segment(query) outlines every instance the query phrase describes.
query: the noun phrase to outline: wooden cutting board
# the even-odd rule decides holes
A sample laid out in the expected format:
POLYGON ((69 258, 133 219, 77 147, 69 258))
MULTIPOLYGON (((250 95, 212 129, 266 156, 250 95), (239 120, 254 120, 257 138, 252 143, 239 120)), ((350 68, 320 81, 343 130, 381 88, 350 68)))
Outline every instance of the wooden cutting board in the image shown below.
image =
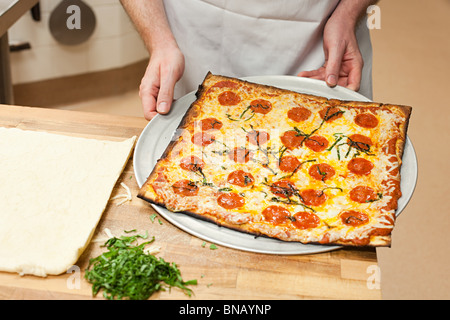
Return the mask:
MULTIPOLYGON (((251 253, 219 246, 215 250, 210 249, 210 244, 179 229, 158 215, 152 222, 151 216, 156 213, 150 205, 137 197, 138 189, 134 174, 132 158, 131 158, 113 190, 112 196, 126 192, 119 183, 124 182, 131 190, 133 200, 118 207, 120 199, 110 201, 96 230, 94 239, 106 239, 105 228, 109 229, 116 236, 123 235, 125 230, 137 229, 138 233, 146 233, 155 237, 154 245, 160 247, 160 252, 156 256, 177 264, 185 280, 197 279, 199 285, 193 286, 194 296, 190 298, 177 289, 154 294, 150 299, 248 299, 252 300, 305 299, 381 299, 380 276, 375 249, 341 249, 321 254, 288 256, 251 253)), ((148 122, 141 118, 72 111, 0 105, 0 126, 104 139, 121 139, 140 134, 148 122)), ((65 274, 43 278, 0 272, 0 299, 92 299, 91 286, 84 278, 84 270, 87 266, 89 259, 98 256, 104 249, 100 247, 103 242, 91 242, 74 267, 65 274)), ((104 299, 100 293, 95 299, 104 299)))

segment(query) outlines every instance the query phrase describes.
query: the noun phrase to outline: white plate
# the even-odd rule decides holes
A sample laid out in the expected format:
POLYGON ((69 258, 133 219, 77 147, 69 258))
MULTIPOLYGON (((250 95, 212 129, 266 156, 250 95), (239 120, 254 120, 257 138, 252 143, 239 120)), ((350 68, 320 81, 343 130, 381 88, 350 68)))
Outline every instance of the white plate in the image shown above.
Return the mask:
MULTIPOLYGON (((257 237, 218 226, 212 223, 203 221, 184 214, 170 212, 166 209, 152 204, 155 210, 168 221, 183 230, 206 241, 233 248, 246 251, 270 254, 307 254, 324 252, 341 248, 341 246, 328 246, 288 242, 262 237, 257 237)), ((195 92, 191 92, 176 101, 172 106, 170 114, 164 116, 158 115, 152 119, 143 131, 138 140, 134 153, 134 169, 139 188, 143 185, 157 161, 164 152, 180 122, 191 103, 195 101, 195 92)), ((330 88, 322 81, 292 76, 257 76, 242 78, 249 81, 278 87, 303 93, 345 100, 366 101, 370 100, 354 91, 341 87, 330 88)), ((401 187, 403 195, 398 202, 397 216, 405 208, 414 191, 417 179, 417 160, 413 146, 409 138, 407 137, 403 158, 401 187)))

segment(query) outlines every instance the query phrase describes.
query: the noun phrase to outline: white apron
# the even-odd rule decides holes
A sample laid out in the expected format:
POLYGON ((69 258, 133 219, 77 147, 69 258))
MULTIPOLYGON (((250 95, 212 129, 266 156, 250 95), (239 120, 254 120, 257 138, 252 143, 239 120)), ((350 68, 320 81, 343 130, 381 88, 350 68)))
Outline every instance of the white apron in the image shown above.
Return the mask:
MULTIPOLYGON (((221 75, 237 77, 260 75, 296 75, 301 71, 315 70, 324 64, 323 39, 323 31, 325 23, 339 2, 339 0, 164 0, 165 7, 170 26, 179 46, 185 57, 185 73, 175 87, 175 98, 197 89, 208 71, 221 75)), ((360 93, 372 100, 372 50, 368 28, 363 20, 357 28, 357 38, 364 61, 360 93)))

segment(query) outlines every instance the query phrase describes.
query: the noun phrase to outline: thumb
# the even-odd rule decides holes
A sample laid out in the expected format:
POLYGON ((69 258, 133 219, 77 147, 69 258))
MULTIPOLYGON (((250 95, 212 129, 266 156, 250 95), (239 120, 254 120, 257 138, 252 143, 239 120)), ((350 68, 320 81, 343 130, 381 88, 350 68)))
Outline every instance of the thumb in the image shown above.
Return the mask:
POLYGON ((174 77, 172 75, 168 74, 161 78, 161 83, 157 99, 157 109, 158 113, 165 114, 167 114, 170 110, 171 105, 173 100, 174 87, 176 82, 174 77))
POLYGON ((331 47, 328 51, 328 58, 326 66, 325 75, 325 80, 330 87, 335 87, 338 83, 341 66, 342 61, 345 50, 345 45, 339 43, 331 47))

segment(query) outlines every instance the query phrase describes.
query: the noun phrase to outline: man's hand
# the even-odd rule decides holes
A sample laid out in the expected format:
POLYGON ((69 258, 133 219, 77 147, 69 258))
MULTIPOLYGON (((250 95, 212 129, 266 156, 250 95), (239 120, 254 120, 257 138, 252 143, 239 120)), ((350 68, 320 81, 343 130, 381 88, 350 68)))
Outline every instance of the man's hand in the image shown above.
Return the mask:
POLYGON ((164 114, 169 112, 173 100, 174 86, 183 74, 185 64, 184 57, 178 47, 171 47, 162 49, 154 50, 151 54, 150 60, 144 76, 141 81, 139 94, 142 102, 144 116, 147 120, 151 120, 157 113, 164 114))
POLYGON ((355 33, 356 26, 360 19, 364 14, 368 6, 377 2, 376 0, 341 0, 337 7, 325 25, 323 37, 323 43, 325 58, 325 62, 323 66, 316 70, 299 72, 298 76, 311 78, 326 81, 329 86, 333 87, 337 85, 343 86, 355 91, 359 91, 360 87, 363 65, 364 63, 358 45, 355 33))
POLYGON ((316 70, 299 72, 298 76, 322 80, 326 81, 329 86, 333 87, 337 85, 343 86, 355 91, 359 91, 363 64, 363 60, 357 42, 353 27, 330 18, 325 27, 324 32, 324 44, 325 62, 323 66, 316 70))
POLYGON ((157 113, 164 114, 169 112, 173 99, 174 86, 183 74, 185 65, 184 56, 178 46, 169 26, 162 0, 143 1, 127 0, 121 0, 122 5, 134 23, 146 46, 150 54, 150 61, 141 82, 139 94, 142 102, 144 115, 147 120, 151 120, 157 113))

